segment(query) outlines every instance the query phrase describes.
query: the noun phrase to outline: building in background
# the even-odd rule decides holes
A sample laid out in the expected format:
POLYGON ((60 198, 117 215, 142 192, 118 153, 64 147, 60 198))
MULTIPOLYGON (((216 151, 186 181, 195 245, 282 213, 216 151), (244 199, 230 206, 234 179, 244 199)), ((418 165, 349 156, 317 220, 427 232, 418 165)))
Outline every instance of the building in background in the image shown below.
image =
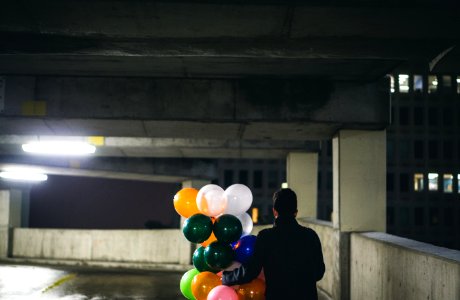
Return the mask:
MULTIPOLYGON (((406 74, 392 74, 391 81, 392 121, 387 130, 387 232, 393 234, 449 248, 460 249, 460 75, 406 74)), ((262 224, 273 222, 271 196, 286 180, 286 165, 284 160, 238 160, 226 159, 218 161, 219 177, 216 182, 225 188, 234 183, 248 184, 254 195, 253 209, 258 212, 258 222, 262 224)), ((332 211, 332 141, 322 141, 319 155, 318 194, 318 219, 330 220, 332 211)))

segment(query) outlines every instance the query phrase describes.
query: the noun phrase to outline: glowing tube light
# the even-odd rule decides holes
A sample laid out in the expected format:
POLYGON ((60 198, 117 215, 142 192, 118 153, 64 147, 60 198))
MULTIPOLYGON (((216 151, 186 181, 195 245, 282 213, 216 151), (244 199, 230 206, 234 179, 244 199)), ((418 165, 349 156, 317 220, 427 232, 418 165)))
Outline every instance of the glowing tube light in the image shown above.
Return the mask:
POLYGON ((46 181, 48 177, 46 174, 39 173, 35 171, 25 169, 21 170, 17 169, 19 170, 12 170, 0 172, 0 178, 7 179, 5 180, 26 181, 33 181, 35 182, 46 181))
POLYGON ((30 153, 46 155, 70 155, 74 156, 79 155, 87 155, 92 154, 96 151, 96 147, 87 143, 83 142, 67 141, 40 141, 36 142, 32 142, 22 145, 23 151, 30 153))

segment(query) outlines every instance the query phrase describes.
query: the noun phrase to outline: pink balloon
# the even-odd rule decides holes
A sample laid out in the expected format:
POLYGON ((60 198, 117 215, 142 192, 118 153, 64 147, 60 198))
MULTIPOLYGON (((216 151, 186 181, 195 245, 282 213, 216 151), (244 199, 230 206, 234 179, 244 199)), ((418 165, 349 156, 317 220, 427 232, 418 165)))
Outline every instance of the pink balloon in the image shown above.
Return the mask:
POLYGON ((208 295, 207 300, 238 300, 238 296, 234 289, 228 286, 222 285, 220 285, 215 287, 210 291, 208 295))

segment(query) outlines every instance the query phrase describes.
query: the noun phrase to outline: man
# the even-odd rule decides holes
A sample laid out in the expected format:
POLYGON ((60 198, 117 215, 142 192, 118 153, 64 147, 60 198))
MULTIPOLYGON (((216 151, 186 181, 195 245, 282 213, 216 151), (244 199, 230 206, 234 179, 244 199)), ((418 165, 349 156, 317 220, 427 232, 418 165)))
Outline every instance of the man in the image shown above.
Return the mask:
POLYGON ((248 263, 232 271, 223 271, 222 284, 227 285, 245 284, 257 277, 263 268, 266 282, 266 288, 265 295, 267 300, 280 300, 297 299, 314 300, 318 299, 316 287, 316 282, 323 277, 325 270, 320 240, 316 233, 312 229, 304 227, 298 224, 295 218, 297 214, 297 196, 291 189, 281 189, 274 193, 273 199, 275 222, 273 228, 263 230, 258 234, 253 255, 248 263))

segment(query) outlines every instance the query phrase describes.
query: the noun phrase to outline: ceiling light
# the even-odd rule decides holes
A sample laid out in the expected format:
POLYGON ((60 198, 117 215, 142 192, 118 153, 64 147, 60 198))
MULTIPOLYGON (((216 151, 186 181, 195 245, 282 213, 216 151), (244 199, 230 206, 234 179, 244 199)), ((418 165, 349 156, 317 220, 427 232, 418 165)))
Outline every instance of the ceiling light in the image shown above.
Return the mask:
POLYGON ((84 142, 68 141, 40 141, 36 142, 32 142, 22 145, 22 149, 26 152, 30 153, 48 155, 86 155, 94 153, 96 149, 96 147, 90 144, 84 142))
POLYGON ((40 170, 34 169, 23 168, 20 168, 16 169, 10 169, 0 172, 0 177, 7 180, 26 181, 36 181, 34 182, 42 181, 46 181, 48 177, 47 175, 40 172, 40 170))

